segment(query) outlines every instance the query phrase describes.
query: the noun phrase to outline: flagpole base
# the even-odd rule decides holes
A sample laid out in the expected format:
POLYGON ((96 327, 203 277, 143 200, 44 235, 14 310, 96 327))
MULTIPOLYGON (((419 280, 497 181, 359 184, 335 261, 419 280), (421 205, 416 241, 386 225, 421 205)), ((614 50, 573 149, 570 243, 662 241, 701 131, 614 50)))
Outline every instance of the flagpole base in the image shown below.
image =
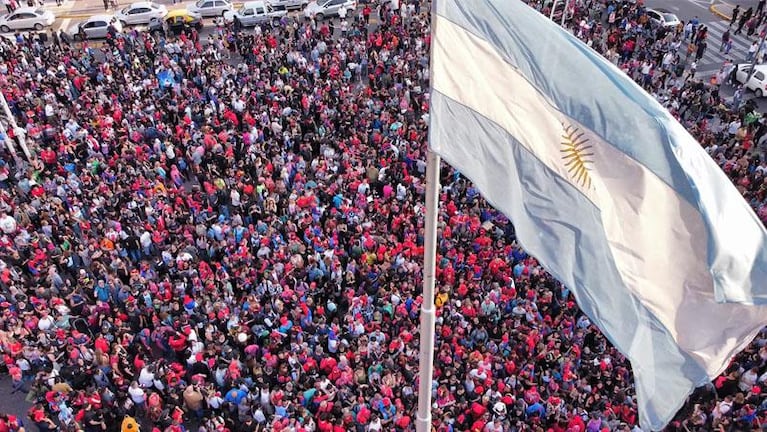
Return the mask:
POLYGON ((431 428, 432 418, 430 411, 425 418, 420 417, 420 415, 416 417, 415 424, 417 432, 431 432, 431 428))

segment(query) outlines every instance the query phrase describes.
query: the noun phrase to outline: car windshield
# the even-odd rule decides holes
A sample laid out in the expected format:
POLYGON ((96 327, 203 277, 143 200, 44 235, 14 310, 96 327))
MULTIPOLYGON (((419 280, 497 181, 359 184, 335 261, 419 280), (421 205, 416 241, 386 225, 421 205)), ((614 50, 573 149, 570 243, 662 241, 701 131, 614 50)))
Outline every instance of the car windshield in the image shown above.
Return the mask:
POLYGON ((194 4, 198 7, 202 7, 204 3, 205 4, 207 0, 199 0, 194 4))
POLYGON ((35 10, 34 9, 34 14, 39 15, 43 15, 45 12, 45 10, 40 8, 35 10))
POLYGON ((675 22, 677 21, 677 17, 675 15, 671 14, 663 14, 664 21, 669 22, 675 22))

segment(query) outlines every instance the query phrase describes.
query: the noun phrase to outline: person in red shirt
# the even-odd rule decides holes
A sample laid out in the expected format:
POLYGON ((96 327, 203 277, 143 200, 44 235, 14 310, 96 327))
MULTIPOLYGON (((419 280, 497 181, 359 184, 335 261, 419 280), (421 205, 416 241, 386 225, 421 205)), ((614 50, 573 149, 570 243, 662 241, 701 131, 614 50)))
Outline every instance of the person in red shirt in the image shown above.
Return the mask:
POLYGON ((187 338, 182 332, 177 332, 173 335, 171 335, 168 341, 168 344, 175 353, 180 354, 186 347, 187 338))

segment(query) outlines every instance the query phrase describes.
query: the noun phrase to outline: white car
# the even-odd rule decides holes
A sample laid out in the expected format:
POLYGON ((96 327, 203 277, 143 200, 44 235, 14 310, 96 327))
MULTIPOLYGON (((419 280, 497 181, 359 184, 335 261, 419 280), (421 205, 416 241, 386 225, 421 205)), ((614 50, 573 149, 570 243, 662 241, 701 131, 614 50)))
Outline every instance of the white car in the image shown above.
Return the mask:
POLYGON ((300 10, 307 6, 310 0, 268 0, 268 2, 272 7, 273 9, 280 10, 290 10, 294 9, 296 10, 300 10))
POLYGON ((204 17, 219 16, 223 16, 227 12, 234 10, 232 3, 228 0, 199 0, 188 8, 189 11, 204 17))
POLYGON ((109 27, 111 22, 117 32, 122 32, 122 26, 118 20, 112 15, 95 15, 90 17, 86 20, 70 28, 68 33, 74 40, 80 40, 84 37, 86 39, 99 39, 107 37, 109 27))
POLYGON ((0 18, 0 32, 8 32, 18 30, 34 29, 38 31, 53 24, 55 20, 55 16, 51 11, 47 11, 40 8, 32 7, 19 7, 11 13, 4 15, 0 18))
POLYGON ((676 15, 665 10, 661 9, 647 9, 646 12, 649 18, 655 23, 663 27, 675 27, 679 25, 680 21, 676 15))
POLYGON ((147 24, 153 20, 160 20, 165 17, 168 13, 166 6, 157 4, 150 2, 137 2, 125 7, 115 14, 116 18, 120 21, 123 26, 128 25, 147 24))
POLYGON ((744 84, 744 87, 748 90, 754 91, 756 97, 762 97, 767 95, 767 64, 756 65, 754 68, 754 72, 749 79, 749 74, 751 71, 751 64, 738 64, 735 78, 739 83, 744 84))
POLYGON ((338 16, 339 12, 343 7, 348 15, 348 13, 356 9, 356 0, 318 0, 309 2, 304 11, 304 16, 309 19, 313 17, 317 20, 320 21, 326 17, 338 16))
POLYGON ((241 27, 250 27, 270 20, 278 22, 283 17, 288 14, 286 10, 274 10, 271 5, 261 0, 245 2, 239 10, 235 11, 224 12, 224 18, 227 23, 232 22, 241 27))

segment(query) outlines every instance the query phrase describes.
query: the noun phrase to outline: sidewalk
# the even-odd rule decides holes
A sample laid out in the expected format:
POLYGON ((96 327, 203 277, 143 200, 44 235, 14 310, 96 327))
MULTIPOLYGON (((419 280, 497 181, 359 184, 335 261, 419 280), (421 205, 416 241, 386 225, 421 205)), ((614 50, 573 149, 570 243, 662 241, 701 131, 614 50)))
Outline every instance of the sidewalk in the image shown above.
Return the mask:
POLYGON ((724 2, 718 2, 709 6, 710 12, 722 19, 730 21, 732 17, 732 12, 736 6, 730 3, 724 2))
MULTIPOLYGON (((134 2, 144 0, 118 0, 118 4, 117 8, 104 9, 103 0, 67 0, 63 2, 61 6, 57 6, 54 0, 47 0, 44 9, 49 10, 54 13, 57 19, 80 19, 99 14, 113 14, 122 8, 134 2)), ((174 3, 170 0, 154 0, 156 3, 165 5, 169 10, 185 8, 194 4, 196 0, 187 0, 174 3)), ((241 5, 241 1, 233 2, 234 7, 238 9, 241 5)))

